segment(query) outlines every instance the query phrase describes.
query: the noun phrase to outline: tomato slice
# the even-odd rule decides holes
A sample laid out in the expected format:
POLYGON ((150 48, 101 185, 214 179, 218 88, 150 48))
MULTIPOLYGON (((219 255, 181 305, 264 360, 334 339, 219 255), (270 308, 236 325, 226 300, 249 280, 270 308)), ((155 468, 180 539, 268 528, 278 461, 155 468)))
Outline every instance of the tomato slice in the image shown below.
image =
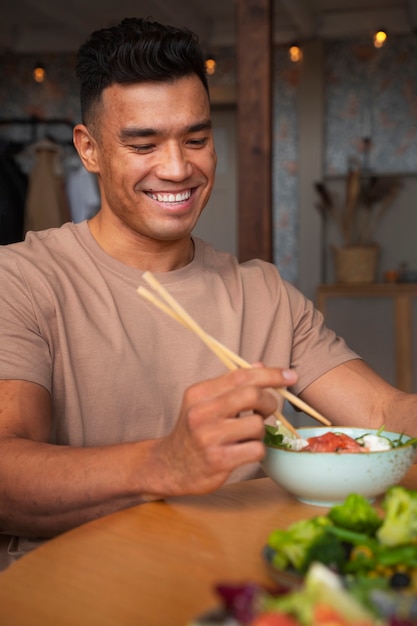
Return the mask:
POLYGON ((302 451, 323 452, 334 452, 338 451, 351 452, 359 452, 365 449, 355 440, 349 436, 343 433, 337 433, 329 432, 323 435, 309 438, 307 438, 308 444, 302 451))
POLYGON ((362 619, 353 621, 346 618, 334 608, 322 603, 318 603, 314 608, 314 622, 315 626, 349 626, 354 624, 356 626, 372 626, 377 622, 362 619))
POLYGON ((300 626, 298 621, 293 617, 287 614, 282 613, 278 612, 267 612, 259 614, 253 621, 251 621, 249 626, 300 626))
POLYGON ((314 608, 314 623, 318 626, 348 626, 349 622, 334 608, 324 604, 317 604, 314 608))

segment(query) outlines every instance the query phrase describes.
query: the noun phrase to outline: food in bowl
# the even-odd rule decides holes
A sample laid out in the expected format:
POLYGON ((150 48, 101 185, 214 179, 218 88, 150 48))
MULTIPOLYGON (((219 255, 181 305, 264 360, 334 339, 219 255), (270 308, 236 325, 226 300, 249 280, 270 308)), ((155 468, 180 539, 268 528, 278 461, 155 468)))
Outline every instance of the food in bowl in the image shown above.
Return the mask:
POLYGON ((263 555, 270 565, 273 577, 280 581, 282 573, 298 574, 301 580, 316 561, 328 567, 342 578, 345 587, 356 597, 360 598, 380 619, 395 615, 408 620, 417 620, 417 490, 411 490, 399 485, 390 488, 382 499, 380 510, 375 509, 368 500, 359 494, 350 494, 343 503, 330 508, 327 513, 295 522, 285 529, 278 528, 270 531, 263 555))
POLYGON ((296 436, 290 432, 277 419, 276 426, 266 425, 265 443, 272 446, 292 450, 302 450, 312 452, 372 452, 388 450, 395 448, 417 444, 417 438, 412 438, 402 433, 393 438, 391 433, 384 435, 385 427, 382 427, 376 431, 366 432, 357 436, 357 433, 347 434, 343 428, 323 429, 326 432, 315 435, 311 435, 306 438, 296 436))
POLYGON ((416 456, 417 440, 406 434, 387 431, 352 427, 306 427, 297 429, 301 438, 296 437, 278 423, 276 427, 266 425, 265 438, 266 453, 261 465, 268 476, 302 502, 322 506, 331 506, 342 501, 352 492, 358 493, 371 500, 382 494, 391 486, 399 483, 414 462, 416 456))

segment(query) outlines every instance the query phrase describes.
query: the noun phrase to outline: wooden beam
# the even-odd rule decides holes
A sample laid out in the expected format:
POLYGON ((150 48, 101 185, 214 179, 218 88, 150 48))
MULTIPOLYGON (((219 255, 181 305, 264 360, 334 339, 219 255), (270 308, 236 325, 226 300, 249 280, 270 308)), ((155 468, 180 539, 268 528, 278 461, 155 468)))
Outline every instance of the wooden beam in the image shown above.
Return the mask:
POLYGON ((237 15, 237 114, 238 170, 238 254, 241 261, 257 257, 271 262, 273 256, 272 217, 272 75, 272 0, 237 0, 236 7, 237 15))

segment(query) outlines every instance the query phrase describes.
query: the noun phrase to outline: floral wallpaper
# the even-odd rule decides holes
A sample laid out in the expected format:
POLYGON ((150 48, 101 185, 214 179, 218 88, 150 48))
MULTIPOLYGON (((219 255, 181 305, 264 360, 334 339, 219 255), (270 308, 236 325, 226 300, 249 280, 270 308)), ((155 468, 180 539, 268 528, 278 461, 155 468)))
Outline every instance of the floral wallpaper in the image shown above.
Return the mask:
POLYGON ((327 43, 325 57, 325 91, 326 110, 324 126, 325 150, 325 175, 345 174, 349 158, 357 158, 363 167, 373 169, 379 173, 416 173, 417 166, 417 38, 412 36, 402 37, 390 36, 383 48, 375 49, 370 41, 336 41, 327 43), (370 139, 369 151, 364 150, 366 144, 364 138, 370 139))
POLYGON ((296 100, 298 79, 300 70, 299 66, 289 61, 286 49, 276 49, 273 61, 274 84, 273 89, 273 157, 272 171, 273 187, 272 193, 273 201, 273 245, 274 261, 284 278, 293 283, 297 282, 298 270, 297 242, 298 238, 298 191, 297 158, 298 133, 296 109, 296 100))

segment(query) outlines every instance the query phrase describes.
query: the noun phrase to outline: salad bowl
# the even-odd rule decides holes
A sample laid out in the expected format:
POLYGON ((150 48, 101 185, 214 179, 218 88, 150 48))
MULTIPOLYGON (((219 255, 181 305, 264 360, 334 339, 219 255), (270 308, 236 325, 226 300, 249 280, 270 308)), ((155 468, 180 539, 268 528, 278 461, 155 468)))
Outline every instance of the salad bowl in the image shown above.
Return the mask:
POLYGON ((359 493, 371 501, 404 478, 416 458, 417 440, 405 434, 385 431, 350 427, 308 427, 297 429, 304 443, 313 438, 319 438, 330 433, 345 436, 361 443, 358 450, 314 451, 305 448, 295 449, 291 445, 301 445, 298 441, 282 435, 282 429, 276 427, 276 443, 274 439, 273 427, 268 426, 265 438, 266 452, 262 464, 264 470, 269 477, 302 502, 320 506, 331 506, 343 502, 350 493, 359 493), (363 445, 362 441, 368 441, 368 445, 363 445))

